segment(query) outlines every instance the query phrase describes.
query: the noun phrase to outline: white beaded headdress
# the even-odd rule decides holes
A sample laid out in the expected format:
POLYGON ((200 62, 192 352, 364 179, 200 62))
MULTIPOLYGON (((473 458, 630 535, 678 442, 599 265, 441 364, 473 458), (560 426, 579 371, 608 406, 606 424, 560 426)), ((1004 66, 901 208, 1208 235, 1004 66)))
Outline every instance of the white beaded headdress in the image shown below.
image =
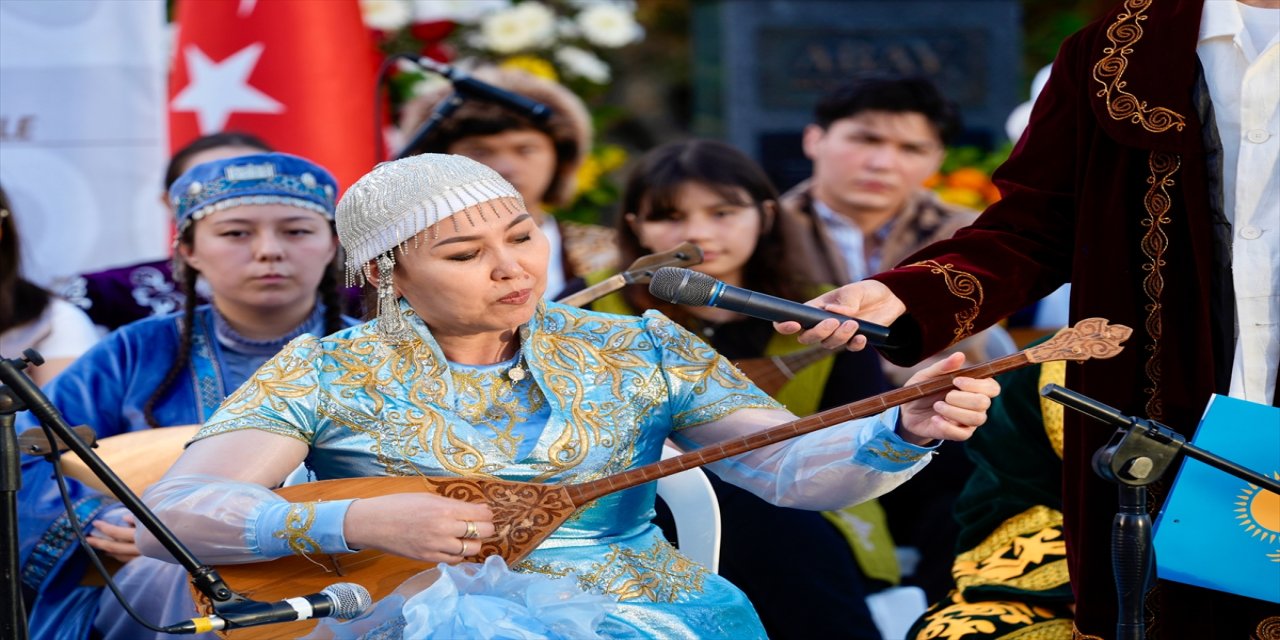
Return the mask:
POLYGON ((463 156, 440 154, 423 154, 380 164, 349 188, 338 203, 336 213, 337 232, 347 256, 346 264, 348 285, 365 282, 370 276, 370 262, 378 262, 379 334, 388 341, 399 342, 409 338, 411 332, 401 317, 391 281, 396 258, 394 251, 437 223, 462 213, 473 226, 472 211, 483 220, 489 215, 498 216, 525 212, 525 207, 519 192, 493 169, 463 156))

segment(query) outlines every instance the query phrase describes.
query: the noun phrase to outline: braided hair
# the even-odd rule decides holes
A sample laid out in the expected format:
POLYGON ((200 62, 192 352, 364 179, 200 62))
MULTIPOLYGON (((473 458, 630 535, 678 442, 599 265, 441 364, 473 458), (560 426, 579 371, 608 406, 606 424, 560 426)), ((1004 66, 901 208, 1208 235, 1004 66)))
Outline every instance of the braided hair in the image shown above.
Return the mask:
MULTIPOLYGON (((192 346, 197 302, 196 285, 199 272, 184 262, 180 253, 175 252, 174 271, 179 280, 185 300, 182 319, 179 324, 180 338, 179 351, 162 380, 144 405, 143 411, 146 422, 152 428, 161 427, 154 414, 155 406, 189 365, 192 346)), ((324 325, 326 334, 333 333, 343 328, 342 301, 338 287, 343 261, 342 251, 338 251, 327 266, 317 289, 318 298, 325 306, 324 325)), ((189 247, 194 247, 194 223, 182 232, 178 242, 189 247)))
MULTIPOLYGON (((157 428, 164 426, 159 423, 154 414, 154 409, 158 401, 173 384, 178 377, 186 368, 189 362, 193 339, 193 330, 197 303, 196 284, 200 272, 188 267, 175 253, 175 269, 180 279, 180 283, 184 297, 184 312, 180 325, 180 343, 178 352, 165 376, 144 405, 143 409, 145 420, 150 427, 157 428)), ((182 235, 182 243, 189 244, 193 243, 193 228, 189 227, 182 235)))

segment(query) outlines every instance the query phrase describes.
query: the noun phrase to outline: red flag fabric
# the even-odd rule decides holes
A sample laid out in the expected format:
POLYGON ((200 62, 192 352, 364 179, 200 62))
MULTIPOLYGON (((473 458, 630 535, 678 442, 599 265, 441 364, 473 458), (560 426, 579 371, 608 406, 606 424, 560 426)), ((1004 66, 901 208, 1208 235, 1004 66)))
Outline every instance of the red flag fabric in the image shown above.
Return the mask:
POLYGON ((279 151, 304 156, 331 170, 343 190, 376 164, 374 87, 381 55, 362 19, 357 0, 179 0, 177 7, 178 36, 170 82, 169 114, 172 149, 176 150, 197 137, 225 130, 241 130, 259 135, 279 151))

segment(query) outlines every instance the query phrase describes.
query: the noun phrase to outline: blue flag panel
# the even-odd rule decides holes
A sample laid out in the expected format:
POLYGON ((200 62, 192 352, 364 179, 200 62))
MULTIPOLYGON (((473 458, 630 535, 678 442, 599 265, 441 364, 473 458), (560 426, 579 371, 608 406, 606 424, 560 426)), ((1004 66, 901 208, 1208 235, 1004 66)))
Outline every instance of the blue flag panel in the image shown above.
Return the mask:
MULTIPOLYGON (((1280 604, 1280 496, 1198 461, 1186 459, 1155 526, 1155 543, 1158 577, 1280 604)), ((1192 442, 1198 447, 1264 475, 1280 479, 1280 408, 1214 395, 1192 442)))

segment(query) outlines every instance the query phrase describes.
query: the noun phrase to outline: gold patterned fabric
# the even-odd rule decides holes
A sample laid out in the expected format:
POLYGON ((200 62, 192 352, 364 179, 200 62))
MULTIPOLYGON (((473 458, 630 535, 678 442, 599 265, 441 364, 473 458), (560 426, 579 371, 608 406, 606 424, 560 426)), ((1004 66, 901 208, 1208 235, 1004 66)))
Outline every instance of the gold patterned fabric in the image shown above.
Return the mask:
MULTIPOLYGON (((541 483, 574 483, 598 479, 658 460, 666 437, 747 408, 776 409, 781 407, 705 344, 659 315, 620 318, 545 302, 522 334, 521 356, 530 374, 518 383, 505 379, 506 363, 487 368, 450 365, 420 318, 404 303, 399 309, 416 338, 390 346, 379 339, 375 321, 320 339, 305 335, 289 345, 228 399, 196 438, 245 429, 261 430, 304 441, 311 447, 306 463, 318 479, 387 475, 468 476, 541 483)), ((617 597, 621 608, 601 627, 612 637, 764 637, 758 618, 741 591, 674 550, 651 523, 656 486, 651 483, 601 497, 577 512, 516 569, 573 576, 583 588, 617 597)), ((321 548, 312 539, 319 521, 307 505, 295 505, 276 534, 294 553, 309 553, 321 548)))
POLYGON ((1039 396, 1037 390, 1050 383, 1065 384, 1065 362, 1053 361, 998 377, 1002 390, 989 413, 990 419, 967 445, 977 467, 958 503, 956 513, 964 529, 959 542, 966 547, 956 557, 951 571, 957 586, 945 599, 932 605, 913 627, 907 638, 966 640, 1016 639, 1063 640, 1071 639, 1073 619, 1070 583, 1057 478, 1061 468, 1063 407, 1039 396))
POLYGON ((1123 7, 1105 33, 1110 45, 1103 49, 1103 56, 1093 67, 1093 79, 1103 87, 1096 94, 1105 100, 1108 115, 1114 120, 1132 122, 1153 133, 1159 133, 1174 128, 1180 132, 1186 125, 1185 116, 1164 107, 1153 106, 1126 90, 1124 75, 1128 65, 1128 57, 1133 51, 1133 47, 1144 35, 1143 23, 1149 18, 1145 14, 1154 0, 1125 0, 1123 7))

